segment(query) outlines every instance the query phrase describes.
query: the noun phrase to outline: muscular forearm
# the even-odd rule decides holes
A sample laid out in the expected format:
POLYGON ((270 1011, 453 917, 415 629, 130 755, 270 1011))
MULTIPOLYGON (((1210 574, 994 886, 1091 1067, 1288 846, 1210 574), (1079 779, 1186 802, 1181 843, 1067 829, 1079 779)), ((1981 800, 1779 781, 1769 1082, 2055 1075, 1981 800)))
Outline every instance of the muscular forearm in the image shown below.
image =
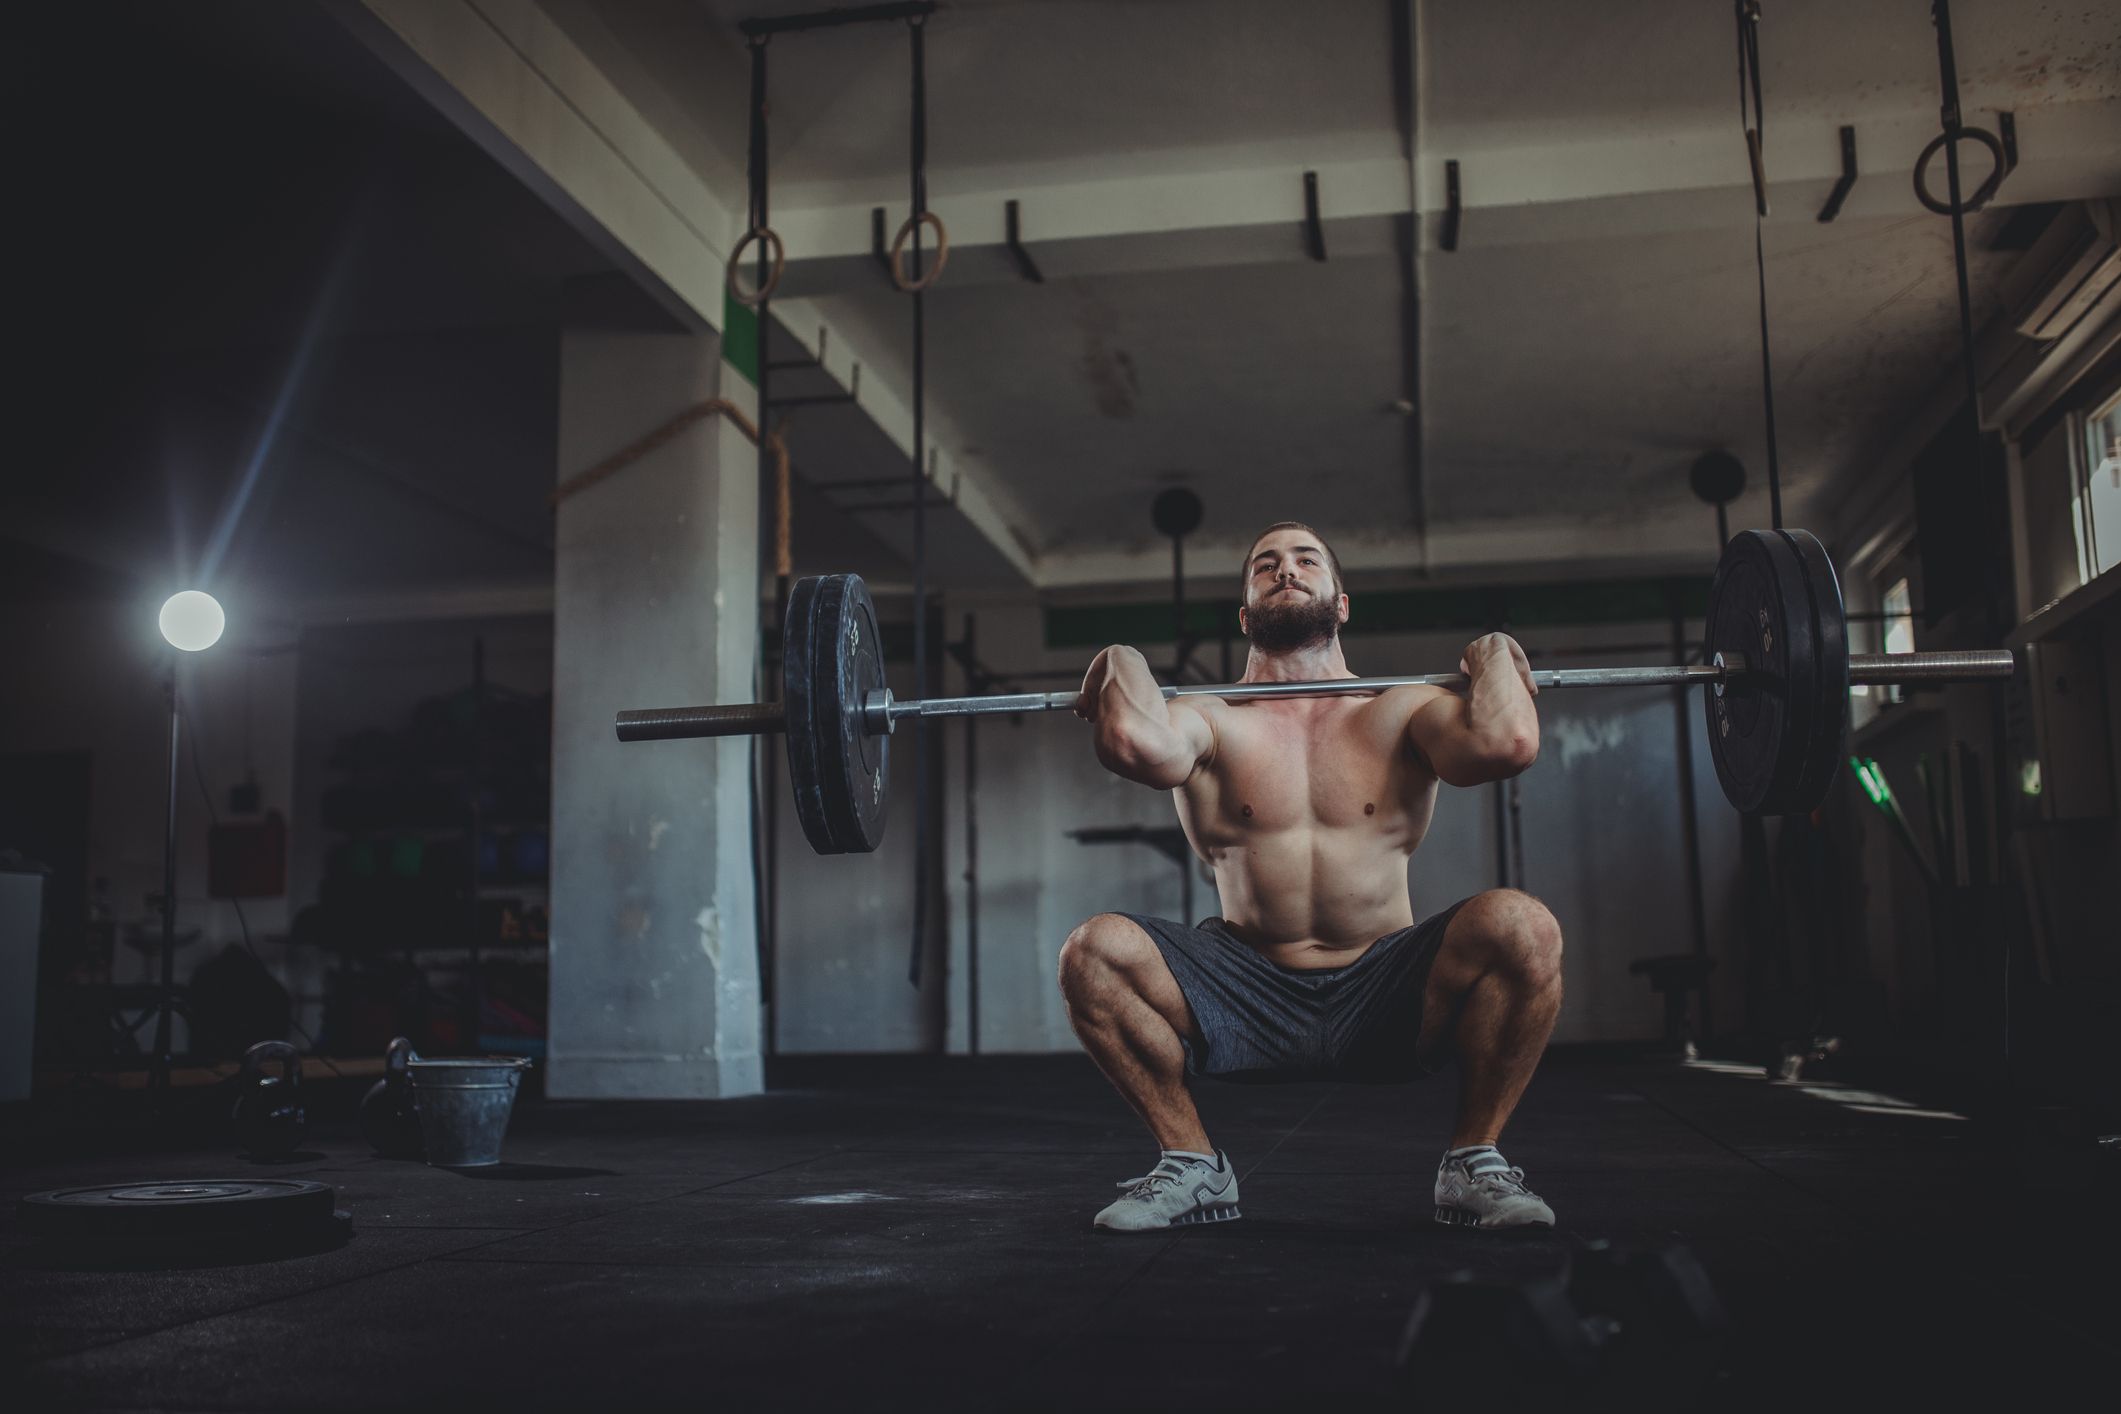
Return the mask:
POLYGON ((1499 648, 1467 663, 1472 681, 1466 708, 1466 732, 1470 745, 1497 764, 1523 770, 1538 756, 1539 730, 1534 703, 1508 650, 1499 648))
POLYGON ((1182 732, 1173 723, 1169 705, 1142 655, 1132 648, 1114 647, 1100 655, 1101 672, 1093 671, 1093 680, 1086 688, 1095 698, 1095 747, 1099 761, 1115 773, 1134 780, 1163 787, 1182 782, 1191 771, 1193 753, 1182 732))

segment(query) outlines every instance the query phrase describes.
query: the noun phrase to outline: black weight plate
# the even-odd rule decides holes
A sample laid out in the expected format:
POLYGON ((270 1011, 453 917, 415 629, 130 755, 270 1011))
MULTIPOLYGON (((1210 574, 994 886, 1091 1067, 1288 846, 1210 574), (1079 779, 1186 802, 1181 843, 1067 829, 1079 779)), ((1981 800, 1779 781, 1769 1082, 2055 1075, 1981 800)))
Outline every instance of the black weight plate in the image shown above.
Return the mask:
POLYGON ((1703 649, 1710 662, 1719 654, 1742 656, 1750 669, 1745 676, 1704 693, 1710 751, 1721 787, 1734 806, 1744 813, 1767 813, 1775 797, 1777 768, 1789 728, 1789 610, 1785 582, 1790 576, 1787 546, 1767 532, 1745 531, 1733 537, 1725 548, 1712 582, 1703 649))
POLYGON ((867 732, 862 714, 868 692, 884 687, 884 675, 873 603, 858 575, 805 578, 791 592, 784 646, 784 696, 787 706, 791 779, 806 840, 821 855, 873 851, 883 838, 888 800, 888 738, 867 732))
POLYGON ((1765 545, 1776 567, 1775 586, 1781 596, 1784 643, 1782 656, 1785 674, 1784 729, 1773 765, 1773 787, 1760 807, 1760 814, 1799 814, 1810 808, 1799 803, 1801 779, 1806 768, 1819 716, 1819 655, 1808 574, 1801 557, 1784 532, 1772 532, 1765 545))
POLYGON ((821 788, 822 768, 817 752, 816 708, 813 666, 818 652, 815 619, 820 581, 817 577, 802 577, 792 586, 782 626, 783 692, 789 777, 797 816, 807 841, 817 853, 833 853, 833 834, 826 818, 821 788))
POLYGON ((334 1190, 328 1185, 307 1181, 260 1179, 174 1180, 60 1189, 30 1194, 19 1200, 18 1217, 24 1229, 36 1236, 62 1241, 180 1240, 297 1235, 318 1231, 333 1222, 334 1190))
POLYGON ((1811 606, 1816 684, 1816 704, 1801 764, 1788 800, 1792 812, 1811 812, 1824 802, 1845 756, 1849 694, 1849 658, 1845 610, 1834 569, 1823 545, 1806 530, 1780 531, 1802 564, 1811 606))
POLYGON ((833 821, 842 852, 871 852, 883 839, 888 801, 888 736, 868 732, 863 715, 868 693, 884 687, 884 671, 874 605, 859 575, 838 576, 829 622, 834 624, 839 650, 828 659, 821 657, 816 666, 821 676, 830 669, 832 684, 820 683, 820 700, 835 704, 838 731, 828 746, 835 770, 827 775, 835 802, 833 821))

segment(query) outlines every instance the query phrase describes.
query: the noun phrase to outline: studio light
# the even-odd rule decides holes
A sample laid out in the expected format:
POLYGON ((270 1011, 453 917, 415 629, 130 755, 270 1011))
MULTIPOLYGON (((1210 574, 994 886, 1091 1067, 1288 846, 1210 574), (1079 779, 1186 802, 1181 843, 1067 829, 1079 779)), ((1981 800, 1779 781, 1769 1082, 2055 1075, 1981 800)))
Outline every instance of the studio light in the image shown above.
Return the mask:
POLYGON ((224 632, 226 620, 222 607, 211 595, 199 590, 185 590, 171 596, 162 606, 158 620, 161 634, 172 646, 187 652, 203 651, 217 642, 224 632))
MULTIPOLYGON (((181 715, 179 699, 177 658, 172 654, 163 683, 168 717, 168 790, 166 799, 164 872, 161 902, 162 937, 154 1051, 150 1061, 150 1089, 159 1098, 166 1098, 172 1066, 172 1017, 178 1009, 174 977, 176 885, 176 836, 181 715)), ((177 650, 196 654, 211 647, 222 638, 226 623, 223 608, 211 595, 199 590, 185 590, 172 595, 162 606, 157 619, 162 636, 177 650)))

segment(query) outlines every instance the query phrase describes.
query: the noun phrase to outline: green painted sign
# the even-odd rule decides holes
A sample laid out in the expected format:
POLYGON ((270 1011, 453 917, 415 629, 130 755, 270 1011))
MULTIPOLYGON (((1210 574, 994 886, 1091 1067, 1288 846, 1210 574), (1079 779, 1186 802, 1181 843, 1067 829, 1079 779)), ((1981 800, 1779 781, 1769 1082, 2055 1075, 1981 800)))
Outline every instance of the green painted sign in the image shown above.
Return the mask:
POLYGON ((756 310, 732 299, 725 286, 722 328, 722 348, 724 361, 756 387, 759 380, 759 322, 756 310))

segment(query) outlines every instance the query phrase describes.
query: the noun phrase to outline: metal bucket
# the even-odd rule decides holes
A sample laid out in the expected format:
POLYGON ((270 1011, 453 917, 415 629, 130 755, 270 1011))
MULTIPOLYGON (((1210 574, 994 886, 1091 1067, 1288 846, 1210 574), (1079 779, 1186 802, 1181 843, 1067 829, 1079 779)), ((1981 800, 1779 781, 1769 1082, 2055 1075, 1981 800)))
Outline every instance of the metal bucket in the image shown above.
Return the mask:
POLYGON ((432 1166, 456 1168, 496 1165, 522 1072, 530 1062, 517 1056, 414 1058, 408 1065, 415 1091, 426 1162, 432 1166))

